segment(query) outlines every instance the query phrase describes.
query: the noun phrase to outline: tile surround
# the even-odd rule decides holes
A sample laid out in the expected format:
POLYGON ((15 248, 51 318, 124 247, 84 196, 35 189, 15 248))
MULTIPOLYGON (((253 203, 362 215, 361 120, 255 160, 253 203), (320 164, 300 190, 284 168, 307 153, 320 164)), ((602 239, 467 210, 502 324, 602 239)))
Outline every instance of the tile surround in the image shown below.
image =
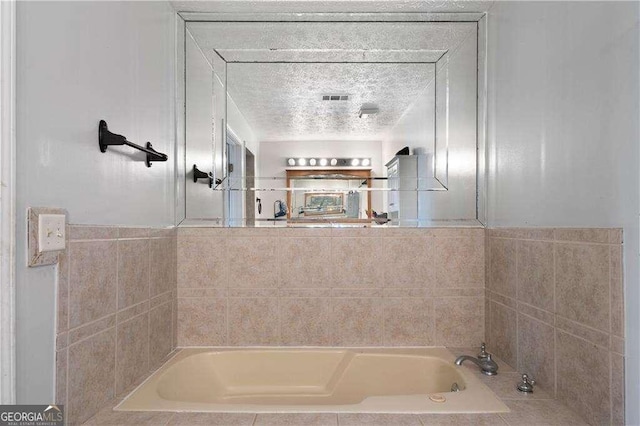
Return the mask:
POLYGON ((361 413, 342 413, 338 415, 338 423, 342 426, 420 426, 423 425, 418 416, 409 414, 383 414, 361 413))
MULTIPOLYGON (((555 300, 554 295, 554 258, 553 243, 545 241, 530 241, 508 240, 517 242, 516 254, 517 258, 517 290, 518 300, 538 308, 553 312, 555 300)), ((515 291, 511 297, 516 298, 515 291)))
MULTIPOLYGON (((479 233, 478 236, 462 237, 455 237, 435 238, 434 243, 436 254, 436 261, 435 265, 436 273, 436 286, 447 288, 484 287, 484 233, 479 233)), ((450 235, 453 235, 454 229, 449 229, 450 235)))
POLYGON ((69 328, 77 327, 105 316, 116 311, 117 301, 117 241, 89 241, 77 242, 71 241, 68 247, 68 253, 70 264, 69 287, 69 328))
POLYGON ((501 414, 501 416, 509 425, 525 425, 548 426, 582 426, 588 424, 575 413, 555 400, 548 399, 535 401, 529 400, 520 400, 506 401, 507 406, 511 409, 510 413, 501 414))
POLYGON ((69 424, 78 424, 92 416, 111 399, 129 390, 131 384, 136 383, 161 364, 176 346, 173 317, 176 309, 176 229, 128 228, 69 225, 67 231, 69 239, 67 249, 61 254, 58 269, 58 317, 56 347, 56 402, 66 406, 69 424))
POLYGON ((298 238, 281 238, 281 244, 278 248, 277 261, 280 266, 278 279, 280 287, 295 288, 327 288, 331 286, 330 276, 331 266, 326 260, 330 258, 331 254, 331 240, 328 238, 306 237, 298 238))
POLYGON ((499 414, 479 414, 453 414, 449 415, 431 414, 424 414, 419 416, 420 419, 423 425, 436 426, 494 426, 507 425, 507 423, 501 418, 499 414))
POLYGON ((179 298, 177 304, 177 320, 178 346, 217 346, 224 345, 227 339, 227 331, 226 320, 227 316, 226 299, 208 298, 179 298))
POLYGON ((516 318, 517 314, 516 310, 510 308, 499 303, 491 301, 490 312, 490 330, 491 338, 490 338, 492 350, 501 354, 501 358, 510 365, 517 366, 517 361, 516 357, 517 353, 517 325, 516 318))
POLYGON ((262 295, 257 295, 258 297, 233 297, 228 300, 229 305, 228 310, 228 341, 230 345, 237 346, 258 346, 279 344, 279 323, 278 318, 279 302, 277 298, 273 297, 260 297, 262 295))
POLYGON ((297 426, 301 425, 312 426, 338 426, 337 414, 328 413, 285 413, 279 414, 269 413, 265 413, 257 416, 253 426, 297 426))
POLYGON ((607 349, 598 347, 587 341, 557 330, 556 335, 557 347, 556 351, 557 363, 557 381, 556 386, 558 399, 582 414, 585 419, 596 425, 609 424, 611 419, 610 384, 610 366, 609 353, 607 349))
POLYGON ((384 298, 384 316, 383 321, 384 341, 386 346, 433 346, 435 341, 434 311, 433 298, 391 297, 384 298))
POLYGON ((383 343, 383 299, 379 297, 337 298, 333 300, 333 310, 331 318, 331 325, 333 333, 333 341, 336 346, 381 346, 383 343))
POLYGON ((172 326, 172 307, 171 300, 169 297, 169 301, 158 306, 150 309, 149 314, 149 331, 148 335, 149 345, 149 358, 148 362, 150 367, 159 365, 162 361, 174 348, 174 344, 171 333, 167 333, 167 330, 171 330, 172 326))
POLYGON ((117 255, 118 259, 118 302, 117 300, 118 309, 122 309, 145 300, 149 299, 149 284, 150 264, 149 260, 150 255, 148 239, 135 239, 118 241, 117 255))
POLYGON ((331 306, 330 299, 326 297, 284 297, 280 299, 280 323, 288 326, 280 328, 282 345, 303 346, 329 346, 331 342, 331 329, 329 325, 331 316, 331 306))
POLYGON ((149 314, 146 312, 117 325, 117 339, 116 358, 118 361, 116 368, 116 394, 120 394, 127 388, 145 375, 149 369, 149 314))
MULTIPOLYGON (((541 400, 508 402, 514 413, 486 418, 410 416, 407 423, 442 424, 517 424, 514 412, 524 419, 555 409, 536 424, 583 424, 584 420, 616 424, 624 423, 622 236, 618 229, 504 229, 486 230, 478 229, 265 229, 189 228, 165 231, 142 228, 69 226, 69 249, 59 257, 58 323, 56 400, 61 404, 67 401, 71 422, 83 422, 131 384, 144 376, 163 362, 176 345, 293 345, 297 346, 410 345, 475 346, 486 337, 491 349, 519 371, 528 371, 539 380, 541 400), (122 278, 134 275, 118 258, 123 246, 146 246, 146 256, 139 256, 142 262, 161 266, 131 280, 143 282, 130 288, 122 278), (604 383, 591 396, 575 395, 555 382, 577 380, 578 373, 593 366, 604 383), (609 361, 597 366, 588 360, 575 360, 571 351, 591 349, 609 361), (98 265, 96 253, 103 249, 116 255, 104 257, 109 266, 98 265), (107 360, 106 371, 88 371, 96 359, 107 360), (593 417, 581 419, 552 399, 593 417), (100 306, 96 295, 108 302, 100 306)), ((156 413, 162 424, 195 424, 197 415, 156 413)), ((509 400, 513 379, 503 365, 504 392, 494 380, 494 390, 509 400)), ((268 424, 268 417, 237 417, 239 424, 268 424)), ((340 425, 358 421, 362 416, 339 415, 340 425)), ((220 415, 201 415, 205 424, 214 424, 220 415)))
POLYGON ((420 228, 414 229, 390 228, 179 228, 178 232, 177 255, 178 261, 178 346, 223 345, 397 346, 404 345, 477 345, 484 337, 484 230, 479 228, 420 228), (214 299, 219 305, 216 314, 199 307, 214 299), (437 310, 459 321, 436 321, 437 310))
POLYGON ((116 357, 116 334, 114 328, 110 328, 86 339, 68 348, 67 394, 66 409, 69 423, 84 421, 96 412, 107 402, 115 396, 115 388, 114 384, 116 357))
POLYGON ((490 289, 506 296, 515 298, 516 292, 516 241, 507 239, 495 239, 491 241, 489 255, 491 260, 489 264, 489 268, 492 279, 487 284, 490 289))
POLYGON ((478 342, 483 342, 485 333, 484 326, 484 300, 480 297, 444 297, 435 299, 435 322, 436 332, 435 345, 442 346, 478 346, 478 342))
POLYGON ((490 321, 487 333, 490 349, 506 360, 510 360, 519 371, 528 372, 537 380, 540 387, 583 416, 582 420, 592 424, 624 424, 624 357, 624 315, 622 265, 622 231, 618 229, 590 228, 557 228, 537 229, 487 229, 487 244, 490 248, 487 257, 487 296, 491 319, 496 318, 496 312, 516 312, 515 322, 508 326, 502 321, 490 321), (515 293, 504 285, 504 270, 515 269, 516 278, 515 293), (515 254, 507 256, 497 248, 508 246, 515 247, 515 254), (515 324, 516 334, 511 331, 515 324))
POLYGON ((615 353, 611 353, 611 393, 612 415, 612 424, 617 425, 622 425, 625 423, 624 400, 624 357, 615 353))
POLYGON ((607 332, 611 329, 609 320, 610 310, 609 252, 609 246, 605 245, 566 243, 555 243, 556 301, 556 312, 567 318, 607 332))
POLYGON ((173 416, 167 424, 169 426, 253 426, 256 416, 256 415, 252 413, 171 413, 173 416))
POLYGON ((520 312, 519 311, 517 319, 517 336, 518 348, 520 348, 519 357, 516 362, 516 366, 519 371, 526 371, 535 378, 539 386, 543 389, 547 389, 553 394, 555 391, 556 375, 555 360, 556 353, 555 346, 554 327, 520 312))
POLYGON ((162 294, 166 294, 173 291, 176 284, 177 271, 176 270, 177 266, 176 251, 177 253, 175 234, 173 237, 157 238, 152 238, 149 240, 150 250, 149 257, 150 255, 150 297, 154 297, 162 294))

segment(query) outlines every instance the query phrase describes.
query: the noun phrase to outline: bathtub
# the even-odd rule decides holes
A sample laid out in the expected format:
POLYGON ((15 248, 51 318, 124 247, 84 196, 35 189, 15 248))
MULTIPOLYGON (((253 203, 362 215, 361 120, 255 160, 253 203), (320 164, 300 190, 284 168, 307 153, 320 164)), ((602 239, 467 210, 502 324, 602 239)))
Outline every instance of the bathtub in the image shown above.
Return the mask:
POLYGON ((502 401, 467 368, 455 365, 453 355, 445 348, 324 349, 294 348, 216 349, 184 348, 114 408, 120 411, 186 411, 209 412, 334 412, 387 413, 483 413, 509 411, 502 401), (452 391, 452 386, 458 387, 459 392, 452 391))

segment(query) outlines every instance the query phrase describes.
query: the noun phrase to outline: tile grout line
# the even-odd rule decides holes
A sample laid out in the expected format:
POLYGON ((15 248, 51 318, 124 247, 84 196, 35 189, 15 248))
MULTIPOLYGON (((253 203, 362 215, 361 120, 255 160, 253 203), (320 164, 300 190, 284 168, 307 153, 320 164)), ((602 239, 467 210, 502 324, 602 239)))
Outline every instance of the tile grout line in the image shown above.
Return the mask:
POLYGON ((516 240, 526 242, 544 242, 548 243, 569 244, 585 244, 603 246, 613 246, 618 245, 613 243, 593 241, 568 240, 544 239, 533 239, 513 237, 491 237, 495 239, 506 240, 516 240))
POLYGON ((505 425, 510 425, 507 420, 503 417, 503 413, 498 413, 499 418, 503 421, 505 425))
POLYGON ((611 354, 611 352, 609 352, 609 369, 608 367, 609 373, 609 421, 610 425, 613 425, 613 367, 612 369, 613 360, 611 354))
POLYGON ((609 352, 613 352, 606 346, 603 346, 599 344, 595 343, 590 340, 583 337, 577 335, 569 331, 562 329, 563 328, 554 327, 554 330, 580 340, 601 349, 605 350, 609 352))
POLYGON ((283 328, 282 319, 282 308, 283 308, 279 291, 281 283, 282 269, 281 271, 282 262, 280 261, 282 254, 282 248, 280 242, 281 235, 276 240, 276 249, 274 254, 275 266, 276 285, 275 287, 277 296, 276 305, 277 313, 276 336, 276 341, 279 343, 277 344, 282 346, 284 341, 282 332, 283 328))
POLYGON ((171 309, 171 350, 173 351, 177 346, 177 241, 178 243, 177 231, 172 232, 171 250, 173 271, 173 279, 171 285, 170 295, 171 309))
POLYGON ((147 314, 147 370, 151 369, 151 309, 152 311, 151 302, 151 265, 152 261, 151 250, 151 240, 147 238, 147 264, 148 266, 147 283, 148 309, 147 314))
MULTIPOLYGON (((67 269, 66 273, 67 277, 67 290, 66 311, 67 309, 66 331, 68 334, 69 330, 71 312, 70 314, 71 286, 71 244, 66 240, 67 246, 66 250, 67 254, 67 269)), ((69 408, 69 372, 70 356, 68 335, 67 337, 67 344, 64 349, 66 361, 64 374, 65 378, 65 388, 63 404, 69 408)), ((67 224, 67 231, 69 230, 67 224)), ((57 338, 56 343, 57 345, 57 338)))
POLYGON ((612 355, 613 331, 613 327, 612 320, 613 316, 612 307, 612 264, 614 256, 612 256, 612 252, 616 251, 614 245, 608 250, 609 258, 608 266, 609 264, 609 345, 608 349, 609 365, 609 404, 610 424, 613 424, 613 366, 612 368, 613 360, 612 355))
MULTIPOLYGON (((553 381, 554 379, 553 388, 553 394, 556 399, 558 396, 558 333, 556 325, 557 303, 557 246, 555 241, 552 246, 553 266, 553 308, 554 312, 553 321, 554 349, 553 347, 554 364, 553 381)), ((555 237, 555 230, 554 235, 555 237)))
POLYGON ((609 282, 608 288, 609 290, 609 310, 608 308, 609 314, 609 327, 608 331, 610 336, 613 335, 612 314, 612 256, 613 246, 608 250, 609 262, 608 260, 609 282))
MULTIPOLYGON (((225 332, 226 330, 225 343, 230 346, 230 336, 231 332, 230 317, 231 301, 229 296, 229 292, 227 291, 224 297, 224 301, 225 305, 224 304, 225 314, 225 332)), ((227 280, 229 279, 227 273, 227 280)))
POLYGON ((115 399, 117 392, 117 382, 118 360, 118 319, 117 317, 119 300, 120 274, 119 267, 120 249, 120 245, 116 240, 116 310, 115 314, 116 314, 114 329, 115 327, 114 350, 114 372, 113 395, 115 399))
MULTIPOLYGON (((329 268, 329 276, 328 276, 331 286, 329 289, 329 314, 330 312, 329 321, 329 341, 332 346, 335 346, 336 342, 335 323, 335 305, 333 296, 334 282, 334 268, 329 268)), ((332 237, 329 241, 329 260, 331 261, 334 255, 334 240, 332 237)), ((332 232, 329 234, 332 236, 332 232)))
MULTIPOLYGON (((531 320, 541 323, 554 329, 557 328, 552 324, 548 324, 550 323, 546 321, 536 317, 527 313, 516 310, 517 314, 526 317, 531 320)), ((500 302, 495 302, 498 303, 500 302)))
MULTIPOLYGON (((489 282, 485 284, 485 287, 488 291, 490 296, 492 294, 493 283, 492 262, 493 258, 492 254, 492 238, 494 237, 489 236, 487 244, 488 248, 488 252, 487 257, 485 260, 485 273, 488 277, 489 282)), ((489 347, 492 347, 493 343, 492 334, 493 336, 493 326, 492 322, 493 312, 493 306, 492 308, 493 299, 489 296, 488 305, 489 310, 488 314, 489 316, 488 320, 489 330, 485 333, 485 337, 489 342, 489 347)), ((484 297, 487 298, 487 293, 486 291, 484 297)))
MULTIPOLYGON (((612 336, 606 331, 604 331, 600 329, 594 328, 594 327, 575 320, 567 317, 560 314, 555 314, 554 317, 557 318, 561 318, 580 327, 587 329, 587 330, 596 332, 608 336, 612 336)), ((560 327, 562 331, 568 331, 563 329, 560 327)), ((556 327, 558 327, 557 325, 556 323, 556 327)))
POLYGON ((382 333, 381 338, 381 342, 383 346, 386 346, 387 340, 386 334, 385 332, 385 328, 387 309, 388 308, 387 303, 387 299, 384 294, 384 291, 383 293, 380 297, 382 305, 381 326, 381 331, 382 333))
POLYGON ((168 418, 166 422, 165 421, 164 426, 166 426, 170 425, 171 422, 177 413, 175 412, 171 412, 171 414, 168 418))
MULTIPOLYGON (((101 321, 105 320, 112 316, 116 317, 115 321, 117 322, 117 315, 129 310, 133 310, 133 308, 143 305, 149 301, 145 300, 129 306, 125 307, 121 309, 98 318, 90 321, 69 329, 64 333, 71 333, 72 331, 76 331, 88 326, 96 324, 101 321)), ((97 332, 90 335, 91 336, 98 334, 103 331, 112 327, 105 327, 105 328, 97 332)), ((123 321, 125 321, 141 314, 137 314, 123 321)), ((86 337, 79 340, 80 341, 86 339, 86 337)), ((161 304, 156 306, 163 305, 161 304)))
POLYGON ((516 240, 515 261, 515 270, 516 278, 515 282, 516 308, 516 343, 516 370, 519 371, 523 369, 523 365, 521 365, 521 360, 520 333, 520 313, 518 309, 519 293, 519 263, 518 261, 522 243, 522 241, 516 240))

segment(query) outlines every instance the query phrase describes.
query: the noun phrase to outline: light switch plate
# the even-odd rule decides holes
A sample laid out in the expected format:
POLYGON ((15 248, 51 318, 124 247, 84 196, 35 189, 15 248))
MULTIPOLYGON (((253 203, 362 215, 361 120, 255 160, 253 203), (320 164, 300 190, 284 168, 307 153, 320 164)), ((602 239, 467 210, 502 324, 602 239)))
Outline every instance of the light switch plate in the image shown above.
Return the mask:
POLYGON ((65 232, 65 215, 61 214, 40 214, 38 217, 38 252, 45 252, 56 251, 65 249, 65 241, 66 237, 65 232))
MULTIPOLYGON (((68 217, 66 210, 60 208, 42 207, 29 207, 27 213, 27 231, 28 249, 27 266, 34 267, 48 265, 53 265, 59 262, 61 256, 65 251, 64 246, 60 249, 52 251, 43 251, 39 248, 47 245, 40 243, 40 215, 50 215, 68 217)), ((66 226, 64 226, 61 233, 65 238, 60 239, 66 240, 66 226)), ((50 236, 55 236, 57 240, 57 226, 50 236)), ((45 236, 47 232, 45 228, 45 236)), ((61 243, 58 240, 58 245, 61 243)))

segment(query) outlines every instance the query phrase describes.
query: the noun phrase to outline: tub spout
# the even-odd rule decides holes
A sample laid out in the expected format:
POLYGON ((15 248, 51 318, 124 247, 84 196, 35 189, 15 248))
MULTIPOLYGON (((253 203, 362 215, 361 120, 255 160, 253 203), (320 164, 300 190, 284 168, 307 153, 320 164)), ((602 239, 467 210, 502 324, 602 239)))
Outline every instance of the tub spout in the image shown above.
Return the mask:
POLYGON ((470 361, 477 365, 483 374, 491 376, 496 375, 498 370, 498 366, 496 362, 492 360, 490 353, 485 357, 487 358, 479 359, 472 356, 464 355, 458 357, 455 361, 455 365, 462 365, 464 361, 470 361))

